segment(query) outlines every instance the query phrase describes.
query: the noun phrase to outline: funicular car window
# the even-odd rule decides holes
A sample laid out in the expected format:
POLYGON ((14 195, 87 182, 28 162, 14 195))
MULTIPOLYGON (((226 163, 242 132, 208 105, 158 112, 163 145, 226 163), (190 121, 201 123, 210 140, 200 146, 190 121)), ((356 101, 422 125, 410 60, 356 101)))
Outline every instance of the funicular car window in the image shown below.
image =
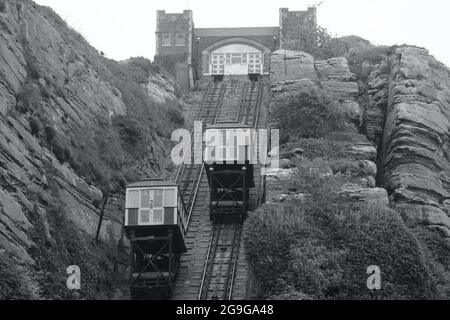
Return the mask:
POLYGON ((140 207, 143 208, 149 208, 150 202, 150 190, 141 190, 141 202, 140 207))
POLYGON ((140 223, 142 224, 146 224, 150 223, 150 210, 148 209, 141 209, 140 212, 140 223))
POLYGON ((127 205, 126 203, 127 208, 139 208, 139 191, 137 190, 130 190, 129 192, 128 190, 127 205))
POLYGON ((177 206, 176 197, 176 193, 174 188, 170 188, 165 190, 164 199, 164 207, 175 207, 177 206))
POLYGON ((161 189, 155 189, 154 191, 153 189, 154 195, 154 208, 162 208, 163 206, 163 190, 161 189))
POLYGON ((153 224, 162 224, 163 222, 163 190, 161 189, 156 189, 151 191, 153 191, 153 206, 152 204, 153 212, 153 224))

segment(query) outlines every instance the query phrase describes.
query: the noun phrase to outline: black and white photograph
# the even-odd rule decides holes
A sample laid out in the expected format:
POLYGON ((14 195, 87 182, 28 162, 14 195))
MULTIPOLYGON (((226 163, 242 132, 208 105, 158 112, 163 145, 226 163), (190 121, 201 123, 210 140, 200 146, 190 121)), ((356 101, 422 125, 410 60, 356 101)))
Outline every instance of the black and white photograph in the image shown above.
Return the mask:
POLYGON ((271 0, 153 0, 0 0, 0 303, 27 301, 106 301, 112 305, 133 301, 178 318, 282 318, 283 305, 334 301, 335 306, 348 301, 450 301, 450 17, 450 2, 443 0, 271 0))

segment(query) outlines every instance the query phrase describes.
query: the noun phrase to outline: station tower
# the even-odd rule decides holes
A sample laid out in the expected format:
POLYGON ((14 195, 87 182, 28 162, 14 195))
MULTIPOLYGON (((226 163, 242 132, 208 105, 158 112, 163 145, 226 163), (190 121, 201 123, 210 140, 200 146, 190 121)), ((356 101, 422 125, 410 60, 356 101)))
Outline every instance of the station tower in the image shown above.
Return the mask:
POLYGON ((156 43, 155 61, 159 61, 164 65, 169 65, 175 72, 178 83, 185 89, 193 88, 200 82, 210 77, 216 77, 250 75, 269 75, 270 57, 271 52, 282 49, 284 41, 297 37, 295 30, 298 30, 298 26, 317 26, 316 7, 311 7, 304 11, 291 11, 287 8, 280 8, 279 13, 279 26, 234 28, 194 28, 193 11, 185 10, 181 13, 167 13, 163 10, 157 10, 156 43))

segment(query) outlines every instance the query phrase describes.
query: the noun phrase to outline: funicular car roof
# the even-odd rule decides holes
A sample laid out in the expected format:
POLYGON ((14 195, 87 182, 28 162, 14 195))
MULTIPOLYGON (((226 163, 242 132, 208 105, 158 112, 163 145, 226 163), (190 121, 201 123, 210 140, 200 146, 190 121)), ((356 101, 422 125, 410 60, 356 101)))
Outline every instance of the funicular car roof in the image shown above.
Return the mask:
POLYGON ((126 188, 133 188, 152 187, 178 187, 178 185, 174 182, 170 181, 166 181, 159 179, 151 179, 147 180, 144 180, 127 185, 126 188))

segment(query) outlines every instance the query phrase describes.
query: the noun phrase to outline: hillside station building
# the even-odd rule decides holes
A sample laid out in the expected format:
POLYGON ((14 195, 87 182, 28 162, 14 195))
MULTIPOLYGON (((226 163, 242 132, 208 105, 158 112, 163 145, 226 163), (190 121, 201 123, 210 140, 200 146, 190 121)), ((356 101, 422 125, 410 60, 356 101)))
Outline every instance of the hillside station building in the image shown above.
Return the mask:
POLYGON ((292 35, 299 26, 317 24, 315 7, 311 7, 304 11, 290 11, 286 8, 281 8, 279 12, 279 26, 265 27, 230 28, 194 28, 193 11, 187 9, 181 13, 167 13, 162 10, 157 11, 156 44, 155 61, 163 60, 174 66, 178 83, 185 88, 194 88, 206 77, 222 78, 227 76, 240 75, 261 75, 268 74, 270 62, 270 53, 279 49, 283 49, 283 42, 292 35))

